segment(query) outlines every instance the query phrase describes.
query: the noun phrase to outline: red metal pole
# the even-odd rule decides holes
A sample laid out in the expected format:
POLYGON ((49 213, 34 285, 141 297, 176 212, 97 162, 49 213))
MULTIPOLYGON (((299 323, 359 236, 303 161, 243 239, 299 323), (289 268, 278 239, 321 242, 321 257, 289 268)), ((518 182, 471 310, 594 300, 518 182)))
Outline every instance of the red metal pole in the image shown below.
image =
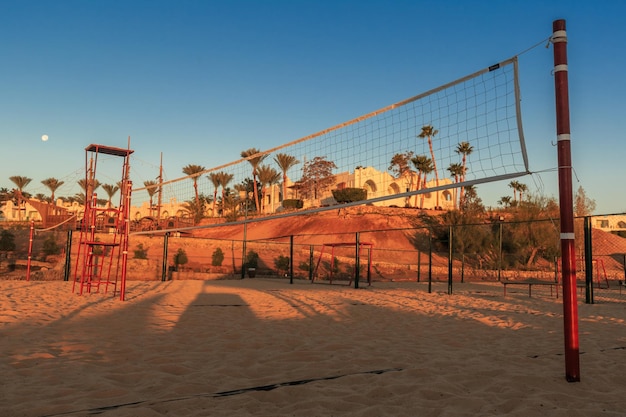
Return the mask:
POLYGON ((575 382, 580 381, 578 320, 576 285, 576 271, 572 177, 568 85, 567 46, 566 24, 564 20, 555 20, 553 24, 553 31, 552 40, 554 52, 554 68, 556 107, 557 146, 558 154, 558 167, 561 241, 564 327, 565 356, 566 364, 566 378, 568 382, 575 382))

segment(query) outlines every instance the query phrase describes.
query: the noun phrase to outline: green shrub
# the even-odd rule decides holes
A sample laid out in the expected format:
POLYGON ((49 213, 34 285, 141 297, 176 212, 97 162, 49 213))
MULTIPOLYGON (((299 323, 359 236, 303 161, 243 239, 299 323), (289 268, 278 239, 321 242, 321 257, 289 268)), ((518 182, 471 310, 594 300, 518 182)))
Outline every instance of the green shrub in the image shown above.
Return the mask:
POLYGON ((13 234, 6 230, 3 230, 0 234, 0 250, 5 251, 13 251, 16 249, 16 245, 14 241, 15 237, 13 234))
POLYGON ((42 250, 45 255, 55 255, 60 253, 61 251, 61 246, 58 245, 54 236, 51 235, 44 241, 42 250))
POLYGON ((225 256, 221 248, 216 248, 218 249, 215 249, 212 255, 212 266, 221 266, 225 257, 225 256))
POLYGON ((298 209, 303 208, 303 200, 297 199, 287 199, 283 200, 282 204, 285 209, 298 209))
POLYGON ((186 252, 181 248, 179 248, 177 252, 174 254, 173 261, 175 265, 176 269, 178 269, 178 266, 188 263, 188 260, 186 252))
POLYGON ((134 251, 134 258, 137 259, 148 259, 147 254, 147 250, 144 249, 143 244, 139 243, 134 251))
POLYGON ((363 189, 359 188, 345 188, 340 190, 332 190, 333 196, 338 203, 348 203, 358 201, 367 200, 367 191, 363 189))
POLYGON ((254 251, 248 251, 245 260, 245 266, 248 268, 257 268, 258 264, 259 254, 254 251))
POLYGON ((274 259, 274 264, 276 269, 280 272, 284 272, 286 273, 289 268, 290 264, 290 258, 286 256, 280 255, 278 257, 274 259))

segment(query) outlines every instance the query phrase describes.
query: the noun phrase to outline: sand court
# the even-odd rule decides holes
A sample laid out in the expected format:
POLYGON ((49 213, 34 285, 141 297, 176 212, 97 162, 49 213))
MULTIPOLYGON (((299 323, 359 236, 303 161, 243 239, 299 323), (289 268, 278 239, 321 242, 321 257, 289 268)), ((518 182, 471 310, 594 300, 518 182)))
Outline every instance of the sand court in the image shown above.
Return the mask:
POLYGON ((581 383, 567 383, 564 377, 562 300, 538 292, 530 299, 523 291, 502 296, 502 287, 493 283, 457 284, 453 295, 447 295, 444 284, 435 284, 433 293, 428 294, 424 283, 378 283, 363 289, 266 279, 212 281, 128 282, 126 302, 102 294, 72 295, 70 282, 0 281, 1 360, 0 415, 7 416, 208 416, 339 416, 432 416, 495 415, 618 416, 626 409, 626 310, 623 303, 579 304, 581 352, 581 383))

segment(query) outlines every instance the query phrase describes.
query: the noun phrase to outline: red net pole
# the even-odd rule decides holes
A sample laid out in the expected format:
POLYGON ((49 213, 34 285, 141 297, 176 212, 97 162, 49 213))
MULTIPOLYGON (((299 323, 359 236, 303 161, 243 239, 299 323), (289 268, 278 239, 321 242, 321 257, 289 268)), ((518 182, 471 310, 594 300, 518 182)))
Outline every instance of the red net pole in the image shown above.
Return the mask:
POLYGON ((552 39, 554 54, 554 70, 556 105, 556 117, 560 216, 560 234, 562 261, 563 304, 564 320, 564 332, 566 371, 566 378, 568 382, 575 382, 580 381, 578 320, 576 285, 576 271, 572 177, 568 85, 567 46, 566 24, 564 20, 555 20, 553 24, 553 32, 552 39))

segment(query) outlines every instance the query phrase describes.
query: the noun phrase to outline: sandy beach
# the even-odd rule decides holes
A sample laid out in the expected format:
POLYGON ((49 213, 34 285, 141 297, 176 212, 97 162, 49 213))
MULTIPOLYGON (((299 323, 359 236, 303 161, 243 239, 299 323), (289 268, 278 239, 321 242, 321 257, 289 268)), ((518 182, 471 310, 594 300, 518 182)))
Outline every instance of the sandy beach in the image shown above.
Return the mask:
POLYGON ((626 408, 626 308, 623 302, 605 302, 587 306, 579 299, 581 383, 569 383, 565 380, 562 304, 545 289, 534 290, 532 299, 523 288, 508 290, 505 298, 498 283, 469 283, 456 285, 454 294, 448 296, 445 284, 436 284, 431 294, 423 283, 375 283, 371 287, 356 289, 343 286, 265 279, 206 281, 128 282, 125 302, 104 294, 73 295, 71 282, 0 281, 0 348, 0 415, 5 417, 56 416, 431 416, 622 416, 626 408))

